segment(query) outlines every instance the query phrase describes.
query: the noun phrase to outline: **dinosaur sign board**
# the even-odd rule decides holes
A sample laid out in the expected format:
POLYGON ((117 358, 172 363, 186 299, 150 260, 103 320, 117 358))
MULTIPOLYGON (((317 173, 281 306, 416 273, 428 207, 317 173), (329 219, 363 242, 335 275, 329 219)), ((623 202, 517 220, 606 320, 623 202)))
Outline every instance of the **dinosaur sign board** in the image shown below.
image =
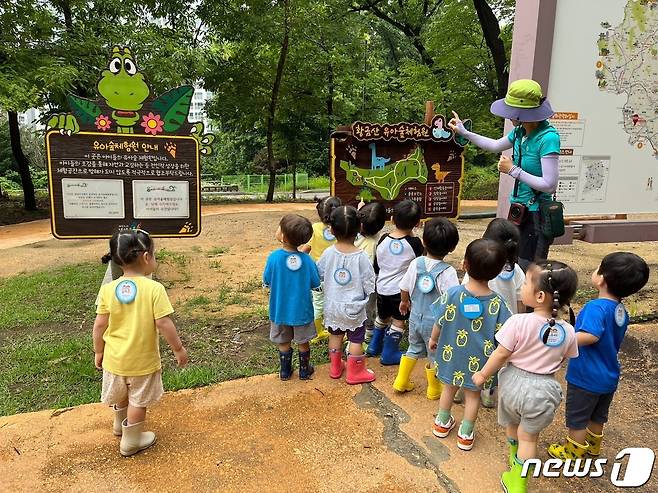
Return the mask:
POLYGON ((194 90, 192 86, 176 87, 158 97, 152 97, 143 73, 138 69, 134 56, 128 48, 113 47, 110 59, 97 84, 98 100, 88 100, 70 94, 67 99, 72 112, 51 116, 47 123, 46 146, 48 167, 52 233, 57 238, 108 238, 118 229, 141 228, 154 236, 191 237, 200 234, 200 156, 211 154, 214 135, 204 132, 203 122, 191 123, 187 119, 194 90))
MULTIPOLYGON (((332 134, 330 145, 331 192, 346 204, 355 205, 360 201, 368 202, 374 200, 382 202, 390 215, 395 204, 405 199, 413 199, 422 206, 424 219, 439 216, 453 218, 458 217, 463 173, 463 150, 467 141, 456 135, 446 127, 444 116, 436 115, 430 125, 414 123, 376 124, 360 122, 353 123, 348 131, 338 131, 332 134)), ((468 119, 465 124, 469 129, 472 123, 468 119)))

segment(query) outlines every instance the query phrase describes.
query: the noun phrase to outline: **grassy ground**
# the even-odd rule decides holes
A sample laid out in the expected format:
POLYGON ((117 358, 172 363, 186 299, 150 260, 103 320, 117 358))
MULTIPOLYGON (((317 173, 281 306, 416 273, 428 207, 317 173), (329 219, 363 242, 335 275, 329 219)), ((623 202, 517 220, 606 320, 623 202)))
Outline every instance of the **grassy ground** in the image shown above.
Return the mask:
MULTIPOLYGON (((105 266, 86 263, 63 268, 0 279, 0 381, 0 416, 43 409, 65 407, 97 401, 100 394, 101 375, 94 367, 91 334, 94 317, 94 301, 105 266)), ((266 340, 267 310, 259 279, 255 278, 234 287, 221 283, 214 291, 196 295, 175 304, 177 326, 191 356, 191 364, 182 370, 175 367, 175 360, 165 342, 161 344, 165 388, 169 390, 196 387, 230 379, 277 371, 278 360, 275 347, 266 340), (236 315, 236 308, 244 308, 236 315)), ((183 253, 160 249, 158 253, 160 279, 168 288, 183 284, 189 280, 189 257, 183 253)), ((212 259, 226 253, 228 248, 219 246, 198 253, 212 259)), ((314 358, 318 362, 326 360, 326 350, 315 351, 314 358)))

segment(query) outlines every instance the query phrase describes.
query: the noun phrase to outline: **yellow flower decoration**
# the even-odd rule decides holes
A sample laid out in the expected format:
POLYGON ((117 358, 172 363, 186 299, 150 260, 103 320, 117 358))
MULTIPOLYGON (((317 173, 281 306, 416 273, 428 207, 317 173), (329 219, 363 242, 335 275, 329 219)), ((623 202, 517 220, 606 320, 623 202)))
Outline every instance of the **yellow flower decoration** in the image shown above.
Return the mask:
POLYGON ((492 388, 493 386, 494 380, 494 376, 490 376, 485 382, 483 386, 483 389, 487 390, 492 388))
POLYGON ((501 323, 496 323, 495 328, 495 332, 497 332, 501 329, 503 324, 501 323))
POLYGON ((442 357, 443 361, 448 362, 452 359, 453 352, 453 348, 452 346, 448 344, 449 345, 444 345, 443 348, 442 357))
POLYGON ((490 357, 494 350, 494 345, 492 341, 490 340, 485 340, 484 343, 483 350, 484 354, 487 358, 490 357))
POLYGON ((461 387, 464 383, 464 372, 460 371, 455 371, 453 374, 453 378, 452 383, 453 385, 461 387))
POLYGON ((479 332, 481 329, 483 325, 483 317, 479 317, 477 318, 472 320, 471 325, 471 330, 474 332, 479 332))
POLYGON ((466 330, 462 329, 457 331, 456 343, 458 347, 465 347, 468 341, 468 333, 466 330))

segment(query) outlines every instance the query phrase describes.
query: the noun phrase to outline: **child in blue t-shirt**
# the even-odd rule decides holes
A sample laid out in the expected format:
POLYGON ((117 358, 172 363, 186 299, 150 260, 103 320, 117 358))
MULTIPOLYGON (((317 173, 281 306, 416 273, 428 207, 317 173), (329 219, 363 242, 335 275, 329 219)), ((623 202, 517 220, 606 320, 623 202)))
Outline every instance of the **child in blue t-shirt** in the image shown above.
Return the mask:
POLYGON ((629 317, 621 300, 639 291, 649 280, 649 267, 642 258, 632 253, 616 252, 605 256, 599 267, 592 275, 592 283, 599 291, 598 298, 587 303, 578 315, 575 326, 579 347, 579 357, 570 360, 567 371, 566 425, 569 430, 565 444, 553 444, 547 449, 551 456, 562 460, 582 458, 587 454, 597 457, 600 453, 604 425, 607 421, 609 408, 618 384, 620 375, 620 366, 617 356, 628 326, 629 317))
POLYGON ((316 336, 311 290, 319 288, 320 280, 317 267, 309 255, 298 251, 298 247, 308 242, 312 234, 312 226, 309 220, 296 214, 288 214, 282 218, 276 233, 276 239, 282 243, 282 248, 274 251, 268 257, 263 276, 264 285, 270 288, 269 313, 271 323, 270 340, 279 346, 280 370, 280 380, 288 380, 292 374, 292 353, 291 342, 297 343, 299 352, 299 379, 308 380, 315 370, 310 363, 310 342, 316 336))

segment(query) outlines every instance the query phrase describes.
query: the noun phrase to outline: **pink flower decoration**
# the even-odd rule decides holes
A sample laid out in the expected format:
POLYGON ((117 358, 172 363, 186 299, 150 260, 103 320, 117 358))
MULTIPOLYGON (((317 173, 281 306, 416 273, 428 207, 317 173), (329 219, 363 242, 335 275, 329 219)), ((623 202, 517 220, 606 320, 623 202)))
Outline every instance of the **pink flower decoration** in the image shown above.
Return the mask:
POLYGON ((104 115, 100 114, 102 115, 97 116, 95 122, 96 128, 104 132, 110 129, 111 123, 112 125, 112 120, 108 117, 104 115))
POLYGON ((148 114, 143 116, 143 120, 140 124, 144 129, 145 133, 155 135, 163 131, 164 121, 161 120, 160 115, 152 114, 154 113, 150 112, 148 114))

